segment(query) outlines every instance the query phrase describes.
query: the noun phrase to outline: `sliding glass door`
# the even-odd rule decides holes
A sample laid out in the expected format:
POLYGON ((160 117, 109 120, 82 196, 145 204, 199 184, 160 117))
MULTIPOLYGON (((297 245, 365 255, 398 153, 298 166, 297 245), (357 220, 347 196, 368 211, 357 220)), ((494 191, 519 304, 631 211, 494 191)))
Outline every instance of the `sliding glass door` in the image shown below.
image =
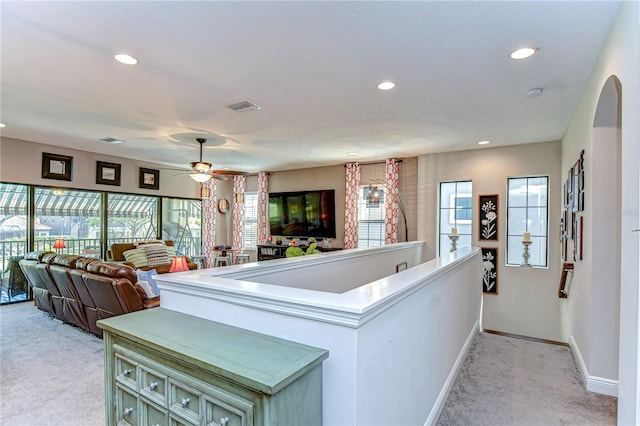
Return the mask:
POLYGON ((18 262, 23 257, 27 250, 28 222, 27 208, 28 202, 28 186, 15 184, 0 183, 0 278, 1 286, 0 303, 4 304, 26 300, 30 297, 28 286, 19 268, 18 262))

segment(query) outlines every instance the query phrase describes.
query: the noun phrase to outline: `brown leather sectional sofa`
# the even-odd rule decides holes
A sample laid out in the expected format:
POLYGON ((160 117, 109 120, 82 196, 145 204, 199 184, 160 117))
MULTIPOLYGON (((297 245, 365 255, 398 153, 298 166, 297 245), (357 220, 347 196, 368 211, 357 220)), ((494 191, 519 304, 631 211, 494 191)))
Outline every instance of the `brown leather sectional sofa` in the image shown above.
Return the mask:
POLYGON ((147 298, 143 289, 137 283, 137 277, 134 269, 127 265, 105 262, 99 259, 41 251, 28 253, 20 262, 20 266, 32 287, 35 301, 37 307, 63 322, 77 326, 102 337, 102 330, 95 325, 97 320, 153 307, 159 306, 160 302, 159 297, 147 298))

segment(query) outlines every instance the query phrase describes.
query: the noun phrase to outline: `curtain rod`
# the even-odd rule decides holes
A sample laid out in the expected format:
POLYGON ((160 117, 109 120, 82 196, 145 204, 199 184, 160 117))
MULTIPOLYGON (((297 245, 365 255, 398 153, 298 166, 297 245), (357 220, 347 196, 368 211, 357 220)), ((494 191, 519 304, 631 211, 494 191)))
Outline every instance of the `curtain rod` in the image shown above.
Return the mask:
MULTIPOLYGON (((354 162, 360 165, 367 165, 384 164, 387 162, 385 161, 380 161, 362 162, 356 162, 358 161, 354 162)), ((401 159, 397 160, 394 161, 397 163, 401 163, 404 161, 401 159)), ((344 167, 347 167, 347 164, 345 164, 344 167)), ((349 162, 352 163, 353 163, 353 162, 349 162)))

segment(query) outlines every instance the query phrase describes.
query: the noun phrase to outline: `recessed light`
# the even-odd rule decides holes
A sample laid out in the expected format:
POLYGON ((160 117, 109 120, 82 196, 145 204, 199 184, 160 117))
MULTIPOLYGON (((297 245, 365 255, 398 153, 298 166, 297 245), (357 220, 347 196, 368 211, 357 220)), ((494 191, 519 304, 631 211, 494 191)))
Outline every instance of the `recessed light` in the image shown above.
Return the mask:
POLYGON ((534 98, 542 96, 543 92, 543 89, 541 88, 532 88, 527 91, 527 97, 530 98, 534 98))
POLYGON ((381 90, 389 90, 394 88, 396 84, 390 81, 386 81, 379 84, 378 84, 377 88, 381 90))
POLYGON ((490 141, 488 140, 482 140, 484 141, 479 141, 478 144, 481 145, 485 145, 490 143, 490 141))
POLYGON ((513 59, 524 59, 529 57, 535 54, 537 50, 538 49, 528 47, 526 48, 522 48, 515 51, 511 53, 510 57, 513 59))
POLYGON ((114 56, 116 57, 115 58, 118 62, 129 65, 134 65, 138 63, 137 59, 127 54, 118 54, 114 56))

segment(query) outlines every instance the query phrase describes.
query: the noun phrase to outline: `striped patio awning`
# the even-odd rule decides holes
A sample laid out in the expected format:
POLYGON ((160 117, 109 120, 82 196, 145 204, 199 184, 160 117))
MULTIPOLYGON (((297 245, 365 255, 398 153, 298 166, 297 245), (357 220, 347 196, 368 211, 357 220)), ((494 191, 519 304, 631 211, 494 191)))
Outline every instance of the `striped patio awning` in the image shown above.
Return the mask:
MULTIPOLYGON (((102 194, 98 192, 84 191, 65 189, 57 193, 56 189, 46 188, 37 188, 35 194, 35 209, 37 215, 48 216, 63 216, 100 217, 102 213, 102 194)), ((109 193, 108 198, 108 217, 129 217, 142 218, 154 216, 158 205, 158 198, 138 195, 109 193)), ((0 213, 6 216, 27 214, 27 187, 23 185, 11 184, 0 184, 0 213)))

